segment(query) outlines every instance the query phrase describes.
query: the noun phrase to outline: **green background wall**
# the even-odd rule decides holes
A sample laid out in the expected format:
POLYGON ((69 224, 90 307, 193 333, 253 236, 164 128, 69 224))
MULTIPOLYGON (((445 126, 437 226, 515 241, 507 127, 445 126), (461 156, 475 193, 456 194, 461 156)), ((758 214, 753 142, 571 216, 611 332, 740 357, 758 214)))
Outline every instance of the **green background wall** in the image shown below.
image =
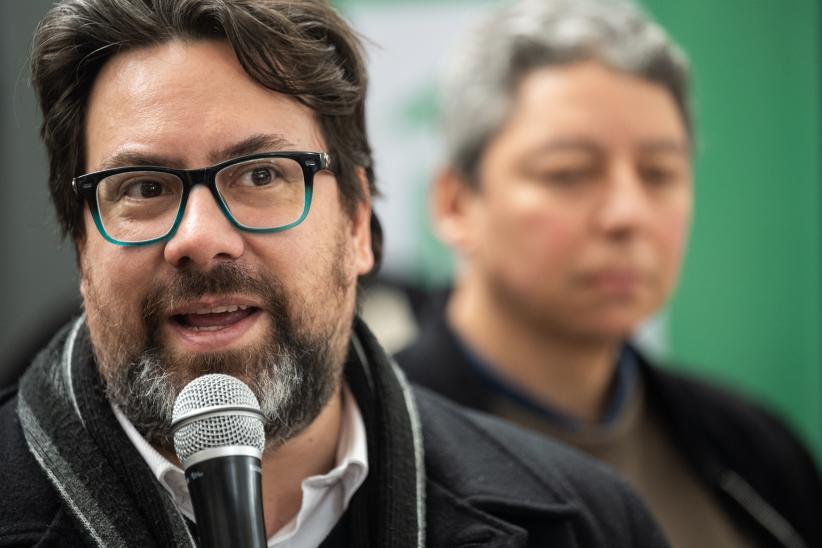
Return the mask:
POLYGON ((687 2, 648 0, 644 2, 689 54, 694 70, 698 134, 696 210, 690 247, 679 289, 669 313, 670 353, 675 359, 701 374, 732 385, 765 402, 791 422, 814 449, 822 457, 822 223, 822 155, 820 89, 822 78, 822 13, 818 0, 694 0, 687 2))
MULTIPOLYGON (((681 367, 733 387, 766 404, 789 422, 822 461, 822 217, 822 184, 820 86, 822 79, 822 15, 818 0, 644 0, 640 2, 663 24, 692 60, 694 80, 694 109, 697 120, 696 211, 689 250, 679 289, 663 321, 663 353, 681 367)), ((396 10, 398 18, 408 18, 410 5, 420 28, 412 52, 439 58, 444 52, 427 50, 445 6, 464 11, 467 5, 479 12, 490 2, 414 2, 399 0, 350 0, 337 2, 357 23, 376 20, 391 25, 391 10, 396 10), (418 13, 427 8, 431 14, 428 26, 418 13), (368 15, 383 11, 382 19, 368 15)), ((424 285, 448 273, 451 265, 441 247, 433 243, 424 212, 425 172, 413 176, 419 179, 418 225, 410 230, 421 241, 415 256, 398 273, 424 285)), ((420 83, 417 97, 396 110, 411 112, 431 96, 433 77, 420 83)), ((405 139, 414 128, 407 124, 388 139, 373 142, 377 153, 389 141, 405 139)), ((418 125, 432 124, 433 110, 422 108, 418 125)), ((384 51, 396 46, 392 33, 386 33, 388 43, 378 42, 377 47, 384 51)), ((396 176, 382 180, 384 191, 390 195, 396 176)), ((378 163, 378 175, 393 166, 378 163)), ((388 228, 387 246, 397 241, 388 228)), ((465 29, 453 28, 457 35, 465 29)))

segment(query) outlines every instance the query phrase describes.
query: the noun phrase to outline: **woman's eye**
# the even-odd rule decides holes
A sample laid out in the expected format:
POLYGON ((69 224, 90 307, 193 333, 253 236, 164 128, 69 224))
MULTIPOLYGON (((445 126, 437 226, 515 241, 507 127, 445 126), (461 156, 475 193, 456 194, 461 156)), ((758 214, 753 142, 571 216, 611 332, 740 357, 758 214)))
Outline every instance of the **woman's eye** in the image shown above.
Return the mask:
POLYGON ((563 168, 561 169, 555 169, 545 170, 539 175, 539 179, 549 184, 560 186, 572 186, 584 183, 594 178, 596 174, 593 169, 581 168, 563 168))
POLYGON ((648 167, 641 170, 641 174, 642 178, 645 182, 654 186, 662 186, 673 182, 677 179, 677 175, 675 171, 666 168, 652 167, 648 167))

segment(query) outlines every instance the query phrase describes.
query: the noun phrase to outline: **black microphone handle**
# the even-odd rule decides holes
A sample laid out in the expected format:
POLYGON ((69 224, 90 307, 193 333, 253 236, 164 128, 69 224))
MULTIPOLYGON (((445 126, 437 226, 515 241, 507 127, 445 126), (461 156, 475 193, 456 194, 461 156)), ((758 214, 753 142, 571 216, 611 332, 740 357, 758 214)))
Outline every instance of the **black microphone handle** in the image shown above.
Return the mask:
POLYGON ((261 485, 261 464, 258 458, 246 455, 231 455, 212 458, 193 464, 186 468, 185 474, 194 510, 200 541, 202 548, 265 548, 267 544, 263 515, 261 485))

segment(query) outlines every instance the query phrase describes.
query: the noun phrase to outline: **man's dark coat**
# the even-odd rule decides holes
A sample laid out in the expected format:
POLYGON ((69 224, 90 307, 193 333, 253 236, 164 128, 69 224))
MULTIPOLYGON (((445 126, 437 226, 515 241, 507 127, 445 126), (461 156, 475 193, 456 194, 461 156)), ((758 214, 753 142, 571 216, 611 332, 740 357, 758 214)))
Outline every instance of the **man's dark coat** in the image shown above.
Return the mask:
MULTIPOLYGON (((425 531, 424 545, 432 547, 639 547, 666 546, 660 532, 636 496, 603 467, 566 448, 479 413, 464 410, 425 390, 414 390, 415 398, 403 400, 397 392, 408 387, 362 323, 356 322, 356 337, 365 366, 352 372, 353 349, 345 373, 364 415, 369 445, 369 477, 355 495, 343 521, 348 531, 336 530, 323 546, 380 546, 421 545, 420 540, 407 543, 388 541, 405 522, 411 523, 410 539, 417 529, 425 531), (393 415, 407 413, 417 417, 423 442, 424 468, 415 475, 425 497, 414 498, 414 446, 405 449, 409 432, 383 431, 397 429, 393 415), (382 506, 401 508, 404 503, 411 514, 415 503, 424 505, 424 524, 402 515, 386 518, 380 516, 382 506), (399 487, 394 477, 412 477, 407 489, 399 487), (358 529, 372 529, 364 542, 358 529)), ((24 434, 29 408, 24 405, 31 380, 24 377, 19 388, 7 391, 0 399, 0 546, 94 546, 75 511, 50 478, 49 463, 42 463, 43 448, 31 448, 31 433, 24 434)), ((133 530, 148 545, 164 546, 181 545, 169 522, 180 517, 168 516, 166 495, 119 427, 101 391, 94 367, 77 368, 74 377, 87 377, 95 389, 75 403, 81 416, 93 404, 96 422, 109 428, 103 443, 111 447, 76 447, 77 452, 100 456, 79 479, 94 488, 99 477, 117 459, 129 469, 117 475, 128 476, 113 495, 119 506, 106 516, 120 532, 133 530)), ((38 357, 28 375, 39 368, 51 376, 66 337, 65 331, 38 357)), ((60 454, 70 461, 72 448, 67 446, 60 454)), ((96 445, 95 436, 81 442, 96 445)), ((77 427, 67 421, 66 430, 77 427)))

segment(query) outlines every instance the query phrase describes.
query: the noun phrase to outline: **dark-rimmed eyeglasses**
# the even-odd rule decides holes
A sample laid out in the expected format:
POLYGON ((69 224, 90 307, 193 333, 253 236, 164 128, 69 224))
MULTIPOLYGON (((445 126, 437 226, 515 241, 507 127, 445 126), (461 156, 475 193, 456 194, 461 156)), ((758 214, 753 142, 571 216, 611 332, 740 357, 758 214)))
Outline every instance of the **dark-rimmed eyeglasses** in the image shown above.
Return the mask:
POLYGON ((176 231, 183 217, 188 197, 195 184, 206 185, 230 222, 240 230, 256 233, 271 233, 286 230, 300 224, 307 216, 311 203, 314 176, 318 171, 330 169, 330 156, 324 152, 287 152, 260 153, 236 158, 202 169, 182 170, 156 166, 141 166, 114 168, 75 177, 72 183, 75 193, 87 200, 95 223, 102 236, 111 243, 122 246, 140 246, 170 239, 176 231))

